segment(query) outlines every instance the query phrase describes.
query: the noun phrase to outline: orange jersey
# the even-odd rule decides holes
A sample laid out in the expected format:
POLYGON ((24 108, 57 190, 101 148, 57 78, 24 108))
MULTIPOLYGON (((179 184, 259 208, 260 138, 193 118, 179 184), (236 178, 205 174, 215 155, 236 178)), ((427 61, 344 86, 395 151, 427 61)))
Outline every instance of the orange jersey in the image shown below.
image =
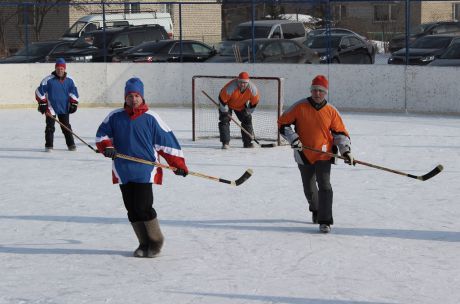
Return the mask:
MULTIPOLYGON (((346 129, 339 113, 335 107, 327 103, 318 110, 312 105, 308 99, 304 99, 295 103, 278 118, 278 126, 283 136, 291 142, 298 136, 303 145, 327 152, 332 152, 332 145, 337 144, 342 152, 350 149, 349 133, 346 129), (295 125, 295 133, 290 127, 291 124, 295 125)), ((304 149, 302 152, 309 162, 312 164, 319 160, 329 160, 331 157, 327 155, 304 149)))
POLYGON ((234 110, 241 111, 245 108, 245 103, 250 100, 251 108, 253 108, 258 104, 259 100, 259 95, 257 87, 251 82, 249 82, 248 86, 244 92, 241 92, 238 86, 238 79, 233 79, 222 88, 219 95, 220 100, 225 104, 228 104, 229 108, 234 110))

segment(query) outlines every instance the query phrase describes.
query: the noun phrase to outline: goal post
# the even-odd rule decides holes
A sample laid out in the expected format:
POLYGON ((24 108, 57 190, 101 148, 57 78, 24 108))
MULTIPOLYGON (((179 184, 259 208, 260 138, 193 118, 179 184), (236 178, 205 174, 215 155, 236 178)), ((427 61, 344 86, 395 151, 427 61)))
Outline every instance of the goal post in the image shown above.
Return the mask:
MULTIPOLYGON (((218 127, 219 119, 219 114, 216 105, 205 96, 202 91, 206 92, 211 97, 218 102, 220 90, 231 80, 238 76, 225 76, 197 75, 192 77, 192 140, 196 141, 200 139, 213 138, 219 139, 219 131, 218 127)), ((271 141, 281 145, 282 141, 277 126, 277 121, 283 110, 284 84, 284 79, 277 77, 255 77, 250 77, 250 81, 254 83, 258 89, 260 100, 255 110, 252 114, 252 121, 255 137, 259 140, 271 141)), ((241 129, 235 124, 230 121, 230 134, 231 138, 241 138, 241 129)), ((237 119, 236 115, 232 116, 237 119)))

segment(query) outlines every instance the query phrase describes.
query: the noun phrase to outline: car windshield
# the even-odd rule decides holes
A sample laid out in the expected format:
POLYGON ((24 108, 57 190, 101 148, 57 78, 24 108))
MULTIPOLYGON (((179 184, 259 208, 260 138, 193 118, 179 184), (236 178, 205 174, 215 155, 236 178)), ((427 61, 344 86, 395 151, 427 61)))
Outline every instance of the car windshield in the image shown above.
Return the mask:
POLYGON ((316 49, 333 48, 338 46, 341 40, 341 36, 330 36, 332 37, 326 36, 315 36, 317 37, 312 37, 306 40, 304 44, 308 47, 311 48, 316 49))
MULTIPOLYGON (((77 40, 75 42, 72 46, 74 48, 86 48, 91 47, 104 48, 104 32, 100 32, 96 33, 92 33, 86 34, 81 37, 77 40)), ((105 40, 106 45, 108 45, 113 35, 113 33, 106 32, 105 35, 106 35, 105 40)))
POLYGON ((421 24, 416 27, 410 29, 410 34, 419 34, 424 32, 430 27, 434 24, 432 23, 428 23, 424 24, 421 24))
POLYGON ((17 56, 45 56, 50 52, 54 45, 55 44, 30 44, 27 49, 26 47, 25 47, 21 49, 17 52, 14 54, 17 56))
MULTIPOLYGON (((239 40, 252 39, 252 27, 250 26, 238 26, 233 32, 231 35, 229 40, 234 40, 238 41, 239 40)), ((268 38, 271 28, 271 26, 255 26, 254 31, 254 38, 268 38)))
POLYGON ((445 59, 460 59, 460 42, 455 42, 457 43, 452 44, 447 50, 440 58, 445 59))
POLYGON ((66 31, 63 36, 66 37, 78 37, 80 32, 84 27, 87 23, 88 22, 77 21, 67 30, 66 31))
POLYGON ((410 48, 425 49, 440 49, 445 48, 449 45, 453 38, 449 37, 439 37, 427 36, 416 40, 410 45, 410 48))
MULTIPOLYGON (((240 55, 244 57, 248 57, 247 55, 252 52, 252 42, 253 41, 250 40, 246 41, 234 42, 224 41, 222 44, 219 51, 220 55, 225 56, 234 56, 235 52, 239 52, 240 55)), ((255 41, 255 52, 257 53, 258 50, 262 47, 263 43, 255 41)))

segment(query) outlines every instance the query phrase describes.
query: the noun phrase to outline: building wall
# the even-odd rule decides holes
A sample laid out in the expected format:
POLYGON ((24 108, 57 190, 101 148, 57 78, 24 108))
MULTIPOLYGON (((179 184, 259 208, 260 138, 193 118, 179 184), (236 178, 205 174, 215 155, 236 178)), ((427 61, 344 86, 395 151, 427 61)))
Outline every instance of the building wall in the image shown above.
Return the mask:
POLYGON ((441 1, 437 2, 431 1, 421 2, 422 14, 421 19, 421 23, 436 21, 453 21, 453 1, 441 1))

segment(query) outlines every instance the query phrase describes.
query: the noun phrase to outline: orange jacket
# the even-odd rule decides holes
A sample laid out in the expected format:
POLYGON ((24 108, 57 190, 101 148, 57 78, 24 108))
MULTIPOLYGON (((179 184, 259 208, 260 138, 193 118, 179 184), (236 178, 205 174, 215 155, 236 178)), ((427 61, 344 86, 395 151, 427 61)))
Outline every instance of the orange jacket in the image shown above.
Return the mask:
MULTIPOLYGON (((314 102, 308 98, 299 101, 294 104, 278 118, 278 126, 282 135, 291 143, 298 136, 303 145, 327 152, 332 152, 332 145, 337 144, 342 154, 350 149, 350 145, 349 134, 345 127, 341 117, 339 113, 335 107, 327 103, 318 110, 309 102, 314 102), (291 129, 291 124, 295 125, 295 132, 291 129)), ((309 162, 312 164, 319 160, 329 160, 331 157, 327 155, 304 149, 302 152, 309 162)))
POLYGON ((237 83, 238 79, 233 79, 224 86, 220 92, 219 98, 224 104, 228 104, 229 108, 234 110, 241 111, 245 108, 245 103, 250 100, 251 108, 253 108, 258 104, 259 100, 259 95, 257 87, 251 82, 249 82, 248 86, 244 92, 241 92, 239 88, 237 83))

